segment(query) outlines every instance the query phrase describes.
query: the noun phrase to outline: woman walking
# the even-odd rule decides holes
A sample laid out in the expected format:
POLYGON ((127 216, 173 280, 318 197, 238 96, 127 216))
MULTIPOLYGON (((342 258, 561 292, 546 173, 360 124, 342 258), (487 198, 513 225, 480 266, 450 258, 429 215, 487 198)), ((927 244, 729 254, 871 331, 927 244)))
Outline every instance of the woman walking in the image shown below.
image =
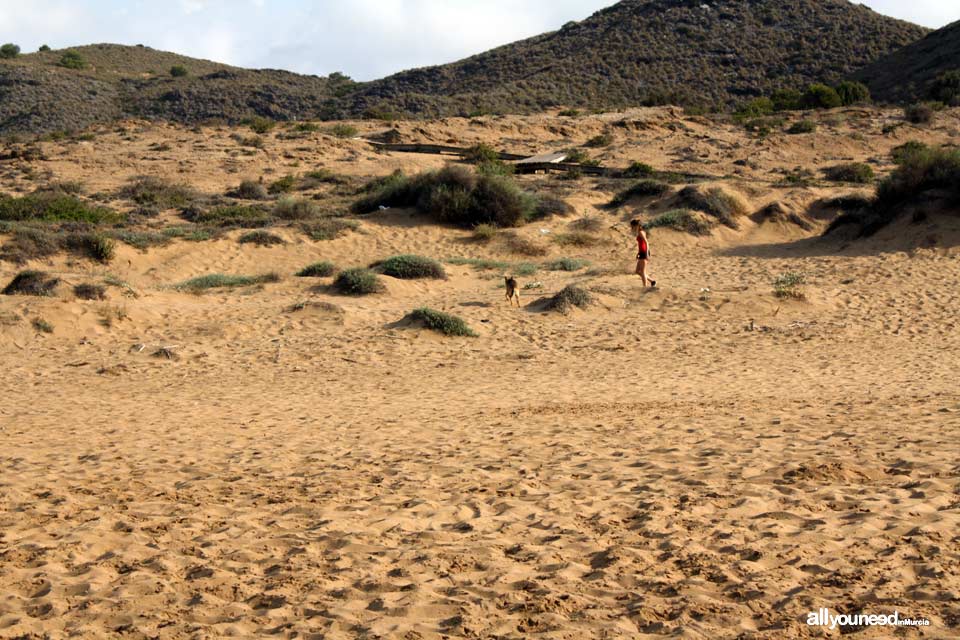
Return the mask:
POLYGON ((650 256, 650 252, 648 239, 643 226, 639 219, 633 219, 630 223, 631 229, 635 235, 638 243, 638 249, 636 270, 636 274, 642 278, 644 286, 656 287, 656 281, 649 276, 647 272, 647 267, 650 256))

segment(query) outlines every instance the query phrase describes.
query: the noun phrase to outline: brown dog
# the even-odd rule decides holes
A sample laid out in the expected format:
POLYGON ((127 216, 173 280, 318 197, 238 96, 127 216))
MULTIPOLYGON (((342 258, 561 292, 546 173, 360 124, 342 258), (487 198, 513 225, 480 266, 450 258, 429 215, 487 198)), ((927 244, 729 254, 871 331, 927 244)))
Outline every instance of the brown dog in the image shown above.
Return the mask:
POLYGON ((513 302, 516 302, 517 307, 521 307, 519 288, 517 280, 511 276, 505 276, 506 299, 512 307, 513 302))

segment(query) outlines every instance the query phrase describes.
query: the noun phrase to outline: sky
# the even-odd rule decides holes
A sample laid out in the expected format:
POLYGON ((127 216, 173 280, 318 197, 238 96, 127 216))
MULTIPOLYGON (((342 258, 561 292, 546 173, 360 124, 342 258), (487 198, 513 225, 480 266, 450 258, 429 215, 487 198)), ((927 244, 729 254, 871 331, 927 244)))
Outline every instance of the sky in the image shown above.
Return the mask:
MULTIPOLYGON (((338 70, 357 80, 370 80, 406 69, 454 61, 506 43, 557 29, 569 20, 582 20, 615 0, 116 0, 0 0, 0 42, 14 42, 26 53, 46 44, 56 49, 76 45, 105 42, 146 46, 249 68, 275 68, 322 76, 338 70)), ((861 0, 875 11, 935 28, 960 20, 960 0, 861 0)))

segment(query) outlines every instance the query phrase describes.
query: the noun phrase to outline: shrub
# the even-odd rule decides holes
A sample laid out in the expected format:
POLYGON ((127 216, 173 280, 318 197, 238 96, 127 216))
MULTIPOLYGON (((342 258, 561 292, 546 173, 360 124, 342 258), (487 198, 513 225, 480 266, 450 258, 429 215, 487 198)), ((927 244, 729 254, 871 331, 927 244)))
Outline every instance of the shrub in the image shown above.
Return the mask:
POLYGON ((771 99, 774 110, 778 112, 783 111, 793 111, 801 109, 803 97, 799 91, 792 89, 783 89, 772 92, 771 99))
POLYGON ((481 176, 471 196, 471 202, 467 217, 450 221, 460 226, 472 227, 483 222, 495 224, 500 227, 512 227, 517 226, 531 219, 536 210, 536 198, 522 191, 510 178, 502 176, 481 176))
POLYGON ((18 45, 11 43, 7 43, 0 46, 0 58, 6 59, 10 59, 15 58, 20 54, 20 48, 18 45))
POLYGON ((910 162, 916 155, 927 152, 930 148, 925 144, 918 141, 909 141, 896 147, 891 150, 891 157, 895 164, 902 164, 906 162, 910 162))
POLYGON ((167 244, 170 240, 167 236, 161 233, 146 231, 122 230, 111 230, 109 236, 120 242, 141 250, 145 250, 153 246, 159 246, 167 244))
POLYGON ((774 281, 774 295, 779 298, 783 298, 804 299, 804 294, 797 288, 805 283, 805 277, 801 274, 794 272, 788 272, 777 277, 774 281))
POLYGON ((742 105, 735 113, 735 118, 741 121, 743 121, 768 115, 774 112, 774 103, 770 98, 764 97, 758 97, 742 105))
POLYGON ((305 267, 296 273, 296 277, 330 277, 336 272, 336 268, 333 263, 326 261, 316 262, 305 267))
POLYGON ((711 223, 687 209, 675 209, 666 212, 643 224, 645 229, 664 228, 668 228, 677 231, 699 236, 709 235, 712 227, 711 223))
POLYGON ((554 242, 561 246, 589 247, 594 246, 598 243, 598 238, 584 231, 577 230, 566 233, 561 233, 553 235, 554 242))
POLYGON ((546 306, 547 310, 554 310, 562 313, 566 313, 574 307, 585 309, 593 302, 593 296, 586 290, 574 285, 569 285, 547 300, 546 306))
POLYGON ((351 125, 342 123, 338 123, 330 128, 329 132, 332 136, 343 139, 355 137, 358 133, 357 128, 351 125))
POLYGON ((293 190, 297 180, 295 176, 289 174, 276 180, 269 185, 268 192, 271 194, 287 193, 293 190))
POLYGON ((38 51, 41 52, 46 52, 51 50, 51 49, 48 45, 44 44, 39 47, 38 51))
POLYGON ((59 62, 59 65, 66 68, 78 70, 86 67, 86 63, 83 57, 78 52, 72 51, 66 51, 62 56, 59 62))
POLYGON ((931 99, 948 105, 955 106, 960 105, 960 69, 956 69, 939 74, 931 83, 928 90, 928 94, 931 99))
POLYGON ((243 234, 238 238, 238 242, 242 244, 254 244, 258 246, 268 246, 280 244, 285 244, 282 238, 263 230, 255 230, 243 234))
POLYGON ((590 264, 587 260, 571 258, 561 258, 546 264, 545 268, 552 271, 560 271, 573 272, 584 268, 590 264))
POLYGON ((179 65, 175 65, 170 68, 169 72, 172 77, 183 77, 187 76, 189 72, 185 66, 179 65))
POLYGON ((533 257, 545 256, 549 251, 547 247, 541 243, 534 240, 523 237, 513 232, 504 232, 499 235, 506 250, 511 253, 516 254, 533 257))
POLYGON ((690 208, 701 211, 717 219, 724 225, 734 229, 740 228, 736 218, 745 214, 746 210, 742 202, 719 187, 710 188, 705 191, 693 186, 688 186, 679 193, 680 201, 690 208))
POLYGON ((61 279, 55 277, 49 276, 43 271, 27 270, 19 273, 12 279, 0 293, 7 295, 51 296, 61 279))
POLYGON ((269 224, 273 221, 262 208, 254 206, 238 205, 227 205, 206 209, 201 209, 194 207, 189 207, 182 212, 183 217, 189 221, 199 224, 224 227, 237 226, 245 228, 261 227, 269 224))
POLYGON ((378 293, 383 291, 384 287, 375 272, 369 269, 363 268, 352 268, 341 272, 334 281, 333 286, 340 293, 344 295, 360 296, 378 293))
POLYGON ((0 196, 0 220, 5 221, 75 222, 83 222, 95 224, 119 222, 122 218, 120 214, 106 207, 94 206, 71 195, 67 195, 57 191, 38 191, 19 198, 0 196))
POLYGON ((436 279, 446 279, 445 271, 440 263, 430 258, 407 254, 390 257, 375 265, 377 271, 385 275, 401 279, 421 279, 425 278, 436 279))
POLYGON ((257 116, 244 120, 243 124, 247 125, 253 132, 261 135, 266 133, 275 127, 276 123, 272 120, 268 118, 257 116))
POLYGON ((348 184, 351 178, 336 174, 326 169, 320 168, 306 173, 298 182, 296 188, 301 191, 317 188, 321 184, 348 184))
POLYGON ((586 216, 577 219, 570 223, 569 227, 577 231, 586 232, 598 232, 604 229, 605 223, 597 217, 586 216))
POLYGON ((914 124, 928 124, 933 121, 935 112, 931 105, 924 103, 920 103, 906 106, 904 112, 904 116, 907 121, 914 124))
POLYGON ((561 110, 558 114, 558 116, 565 117, 571 117, 575 118, 581 116, 582 112, 578 109, 567 109, 561 110))
POLYGON ((564 152, 566 156, 564 162, 572 164, 589 164, 593 162, 587 153, 579 149, 571 149, 564 152))
POLYGON ((592 148, 598 148, 610 146, 614 141, 614 137, 608 133, 604 133, 593 137, 586 142, 584 146, 592 148))
POLYGON ((836 88, 836 92, 840 98, 843 106, 866 103, 870 101, 870 94, 869 90, 864 84, 853 81, 842 81, 836 88))
POLYGON ((54 328, 52 324, 45 320, 41 318, 37 318, 32 320, 31 324, 37 331, 50 334, 54 332, 54 328))
POLYGON ((515 173, 515 166, 509 163, 499 160, 479 162, 476 167, 476 171, 480 175, 511 176, 515 173))
POLYGON ((811 84, 802 97, 801 104, 804 108, 817 109, 829 109, 838 107, 843 105, 843 101, 836 90, 826 85, 820 84, 811 84))
POLYGON ((493 225, 484 223, 475 226, 473 230, 472 239, 477 242, 486 243, 490 242, 497 235, 497 228, 493 225))
POLYGON ((11 239, 4 243, 0 252, 0 258, 13 262, 22 263, 35 259, 46 257, 57 253, 61 248, 60 238, 46 230, 27 227, 15 229, 11 239))
POLYGON ((658 180, 650 179, 645 179, 636 183, 630 187, 616 194, 609 204, 612 207, 619 207, 626 203, 633 198, 646 197, 657 197, 662 196, 671 190, 670 186, 665 183, 658 180))
POLYGON ((426 328, 450 336, 475 337, 477 334, 459 317, 425 307, 413 311, 409 316, 413 321, 422 322, 426 328))
POLYGON ((874 178, 874 171, 870 165, 863 163, 846 163, 824 169, 826 179, 836 182, 846 182, 864 184, 871 182, 874 178))
POLYGON ((284 197, 275 204, 273 211, 273 215, 278 218, 286 220, 302 220, 312 218, 318 216, 318 207, 312 202, 302 198, 284 197))
POLYGON ((104 300, 106 297, 106 287, 102 285, 87 283, 81 283, 73 287, 74 294, 77 298, 87 300, 104 300))
POLYGON ((248 286, 259 284, 277 282, 281 279, 275 272, 254 276, 246 276, 215 274, 210 274, 193 278, 173 286, 175 290, 197 293, 214 288, 230 288, 248 286))
POLYGON ((499 162, 500 158, 500 154, 492 147, 483 143, 479 143, 467 149, 463 156, 464 161, 474 164, 481 164, 486 163, 499 162))
POLYGON ((263 200, 267 198, 268 194, 267 189, 259 182, 252 180, 243 180, 237 188, 227 194, 237 198, 251 200, 263 200))
POLYGON ((570 204, 558 198, 550 196, 542 196, 537 199, 532 219, 541 219, 546 217, 555 215, 562 216, 573 213, 575 210, 570 204))
POLYGON ((138 204, 165 208, 183 207, 193 202, 198 195, 187 185, 172 182, 166 179, 154 176, 140 176, 133 179, 120 190, 120 195, 138 204))
POLYGON ((917 150, 905 157, 891 175, 879 183, 877 191, 877 202, 880 206, 892 207, 931 189, 947 189, 960 196, 960 149, 927 148, 921 150, 917 150))
POLYGON ((656 174, 655 169, 650 165, 639 161, 635 161, 630 164, 626 170, 622 172, 621 177, 630 178, 650 177, 656 174))
POLYGON ((787 129, 787 133, 795 135, 798 134, 806 134, 815 132, 817 127, 815 122, 808 119, 797 121, 787 129))

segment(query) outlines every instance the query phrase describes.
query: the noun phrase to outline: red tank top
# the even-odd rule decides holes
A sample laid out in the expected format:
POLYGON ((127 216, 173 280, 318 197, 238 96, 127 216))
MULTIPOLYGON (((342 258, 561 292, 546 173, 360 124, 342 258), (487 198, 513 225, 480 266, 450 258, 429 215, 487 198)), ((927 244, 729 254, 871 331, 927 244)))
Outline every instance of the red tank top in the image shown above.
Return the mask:
POLYGON ((643 236, 638 236, 637 238, 639 250, 641 252, 648 252, 648 248, 646 240, 643 236))

